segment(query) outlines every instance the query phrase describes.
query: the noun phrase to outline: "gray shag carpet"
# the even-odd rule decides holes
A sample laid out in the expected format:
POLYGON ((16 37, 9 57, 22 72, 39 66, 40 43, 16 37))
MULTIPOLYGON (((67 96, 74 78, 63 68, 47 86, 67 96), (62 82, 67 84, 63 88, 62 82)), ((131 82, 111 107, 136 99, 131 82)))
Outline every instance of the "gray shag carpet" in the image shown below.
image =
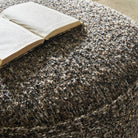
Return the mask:
MULTIPOLYGON (((25 55, 11 62, 2 68, 0 70, 0 137, 54 137, 68 137, 79 138, 83 137, 104 138, 136 138, 137 134, 136 108, 137 86, 137 76, 138 74, 137 65, 138 28, 137 24, 130 19, 118 12, 102 5, 86 0, 33 0, 33 1, 57 10, 66 14, 80 19, 85 24, 81 26, 59 35, 45 42, 45 44, 32 50, 25 55)), ((12 5, 28 1, 30 0, 2 0, 0 3, 0 11, 12 5)))

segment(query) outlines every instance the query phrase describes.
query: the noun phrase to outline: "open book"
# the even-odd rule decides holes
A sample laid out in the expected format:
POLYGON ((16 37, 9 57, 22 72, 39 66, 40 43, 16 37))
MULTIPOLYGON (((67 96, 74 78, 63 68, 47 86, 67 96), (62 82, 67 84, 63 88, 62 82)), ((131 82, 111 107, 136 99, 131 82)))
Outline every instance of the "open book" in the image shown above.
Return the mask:
POLYGON ((64 14, 57 11, 38 4, 33 2, 26 2, 28 3, 24 3, 12 6, 4 10, 0 15, 0 66, 5 64, 20 55, 26 52, 36 46, 41 44, 46 40, 62 32, 64 32, 81 24, 82 23, 78 20, 74 18, 64 14))

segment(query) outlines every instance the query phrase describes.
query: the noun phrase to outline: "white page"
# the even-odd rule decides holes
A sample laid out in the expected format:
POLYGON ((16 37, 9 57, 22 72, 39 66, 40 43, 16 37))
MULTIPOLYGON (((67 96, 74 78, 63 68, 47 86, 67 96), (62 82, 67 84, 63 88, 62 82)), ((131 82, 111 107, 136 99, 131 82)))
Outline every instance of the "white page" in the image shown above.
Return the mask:
MULTIPOLYGON (((12 6, 6 9, 2 12, 2 16, 24 27, 34 33, 44 38, 46 38, 52 32, 56 30, 56 29, 60 29, 59 31, 52 35, 52 36, 65 31, 79 25, 80 23, 80 21, 76 19, 61 13, 57 11, 46 7, 33 2, 26 2, 28 3, 24 3, 12 6), (62 28, 62 29, 59 28, 63 27, 62 28)), ((49 37, 51 37, 50 35, 49 37)))
MULTIPOLYGON (((39 43, 42 43, 44 40, 40 37, 36 35, 35 35, 29 31, 20 26, 17 25, 2 18, 0 18, 0 62, 3 62, 5 59, 16 53, 27 46, 35 42, 39 41, 39 43)), ((9 62, 12 59, 8 59, 9 62)), ((15 55, 14 57, 16 57, 15 55)), ((18 57, 18 54, 17 55, 18 57)), ((0 63, 1 64, 3 63, 0 63)))

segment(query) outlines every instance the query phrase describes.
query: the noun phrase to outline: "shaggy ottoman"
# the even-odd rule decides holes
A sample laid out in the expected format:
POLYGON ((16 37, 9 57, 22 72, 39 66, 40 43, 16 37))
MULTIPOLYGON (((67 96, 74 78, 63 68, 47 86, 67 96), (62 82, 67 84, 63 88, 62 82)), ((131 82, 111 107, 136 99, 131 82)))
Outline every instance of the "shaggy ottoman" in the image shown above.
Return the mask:
MULTIPOLYGON (((62 137, 83 137, 108 138, 112 137, 119 138, 129 138, 136 137, 137 133, 136 110, 137 80, 137 75, 138 73, 136 59, 137 61, 138 31, 138 27, 136 23, 116 11, 99 4, 86 0, 33 0, 33 1, 48 7, 52 8, 81 20, 84 24, 81 26, 59 35, 45 42, 45 44, 29 52, 25 55, 11 62, 7 65, 0 69, 0 137, 62 137)), ((0 11, 12 5, 28 1, 30 0, 2 0, 0 3, 0 11)))

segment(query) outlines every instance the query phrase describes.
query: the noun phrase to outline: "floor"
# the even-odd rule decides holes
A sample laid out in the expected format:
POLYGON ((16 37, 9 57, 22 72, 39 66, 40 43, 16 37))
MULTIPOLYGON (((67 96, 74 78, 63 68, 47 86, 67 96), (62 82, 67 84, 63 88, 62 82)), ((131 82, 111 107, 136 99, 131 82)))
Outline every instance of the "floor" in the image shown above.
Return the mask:
POLYGON ((91 0, 93 1, 97 1, 97 2, 105 5, 117 10, 126 15, 130 17, 138 23, 138 0, 91 0))

